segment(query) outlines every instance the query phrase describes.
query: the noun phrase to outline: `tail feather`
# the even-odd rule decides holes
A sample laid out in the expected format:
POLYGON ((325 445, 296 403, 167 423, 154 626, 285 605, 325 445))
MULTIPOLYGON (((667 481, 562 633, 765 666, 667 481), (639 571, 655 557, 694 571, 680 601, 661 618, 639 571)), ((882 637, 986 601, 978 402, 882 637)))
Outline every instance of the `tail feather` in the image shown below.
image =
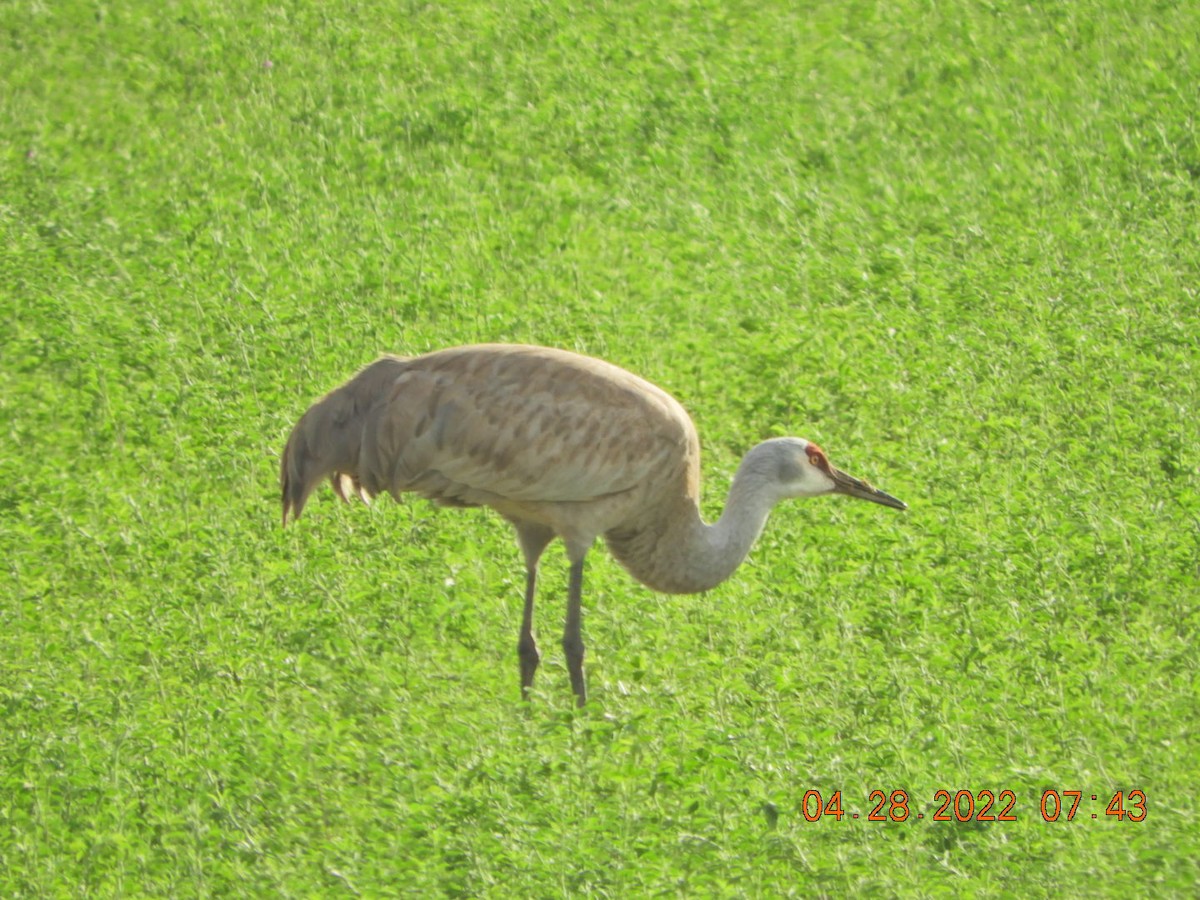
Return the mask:
POLYGON ((330 479, 335 493, 345 501, 354 493, 369 502, 370 493, 360 480, 359 465, 362 434, 366 416, 403 370, 404 360, 394 357, 384 357, 360 371, 353 379, 320 399, 308 409, 294 427, 281 457, 280 472, 282 523, 285 527, 289 518, 298 519, 312 491, 327 475, 330 479))

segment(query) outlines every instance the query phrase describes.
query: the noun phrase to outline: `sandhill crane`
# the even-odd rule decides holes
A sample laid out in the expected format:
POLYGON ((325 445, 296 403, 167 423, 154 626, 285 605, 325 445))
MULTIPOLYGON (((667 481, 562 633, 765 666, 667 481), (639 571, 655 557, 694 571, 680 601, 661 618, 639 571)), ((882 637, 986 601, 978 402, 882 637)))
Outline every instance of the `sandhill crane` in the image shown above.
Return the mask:
POLYGON ((610 363, 565 351, 531 346, 487 344, 447 349, 412 358, 384 356, 309 407, 292 431, 281 459, 282 521, 299 517, 312 490, 327 475, 340 498, 413 491, 445 506, 491 506, 513 525, 525 560, 526 580, 518 650, 522 695, 527 699, 540 658, 531 628, 539 557, 555 536, 563 539, 570 564, 568 600, 562 644, 578 706, 586 703, 580 624, 584 558, 597 538, 603 536, 616 559, 640 582, 661 592, 688 593, 709 589, 729 577, 757 539, 773 506, 782 499, 839 493, 904 510, 904 502, 832 466, 820 446, 800 438, 774 438, 754 446, 740 462, 719 521, 706 525, 699 510, 699 438, 683 406, 660 388, 610 363))

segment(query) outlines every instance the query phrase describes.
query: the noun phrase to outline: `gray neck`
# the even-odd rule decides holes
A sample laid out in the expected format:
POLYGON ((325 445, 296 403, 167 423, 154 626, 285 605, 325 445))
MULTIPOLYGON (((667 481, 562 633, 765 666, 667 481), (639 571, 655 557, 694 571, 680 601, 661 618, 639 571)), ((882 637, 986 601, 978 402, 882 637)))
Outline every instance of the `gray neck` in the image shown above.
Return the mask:
POLYGON ((653 589, 670 593, 693 593, 710 589, 728 578, 744 559, 761 532, 778 496, 771 482, 747 456, 739 468, 729 491, 725 507, 718 521, 711 525, 705 523, 692 499, 626 535, 608 534, 608 543, 616 558, 640 581, 653 589))
POLYGON ((709 525, 698 519, 693 526, 687 552, 691 570, 699 590, 706 590, 726 580, 744 560, 763 529, 776 500, 767 482, 760 475, 743 464, 739 469, 730 488, 722 514, 715 524, 709 525))

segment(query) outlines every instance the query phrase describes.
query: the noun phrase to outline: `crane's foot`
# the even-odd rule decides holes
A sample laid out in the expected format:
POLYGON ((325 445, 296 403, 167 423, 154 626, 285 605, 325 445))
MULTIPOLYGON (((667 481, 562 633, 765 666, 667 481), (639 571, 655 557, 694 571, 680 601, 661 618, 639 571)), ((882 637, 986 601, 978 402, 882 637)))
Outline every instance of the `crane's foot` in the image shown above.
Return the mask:
POLYGON ((584 646, 579 638, 564 637, 563 646, 573 691, 576 697, 577 707, 583 707, 587 702, 586 685, 583 668, 584 646))
POLYGON ((540 655, 532 635, 522 635, 518 645, 518 651, 520 670, 522 699, 528 702, 530 689, 533 683, 536 671, 540 663, 540 655))

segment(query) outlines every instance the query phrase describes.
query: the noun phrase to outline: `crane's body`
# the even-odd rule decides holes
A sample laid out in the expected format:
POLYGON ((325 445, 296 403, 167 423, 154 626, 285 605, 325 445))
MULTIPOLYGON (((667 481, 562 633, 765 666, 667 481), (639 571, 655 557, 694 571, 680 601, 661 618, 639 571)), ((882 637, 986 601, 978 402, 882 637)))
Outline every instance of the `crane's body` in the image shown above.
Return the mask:
POLYGON ((597 538, 603 536, 615 557, 637 580, 658 591, 687 593, 708 589, 729 576, 757 538, 773 504, 786 497, 841 492, 902 509, 902 502, 833 468, 816 445, 798 438, 773 439, 754 447, 739 466, 723 516, 715 525, 704 524, 699 511, 699 441, 690 417, 675 399, 656 386, 610 363, 565 351, 533 346, 485 344, 447 349, 412 358, 384 356, 315 403, 294 427, 281 461, 283 520, 299 516, 313 488, 327 475, 343 500, 354 492, 367 499, 385 491, 397 498, 410 490, 446 506, 491 506, 515 526, 527 569, 525 612, 519 644, 523 691, 527 693, 540 658, 532 634, 532 610, 538 560, 551 539, 562 538, 572 567, 564 644, 573 686, 580 705, 585 699, 579 622, 583 559, 597 538))

